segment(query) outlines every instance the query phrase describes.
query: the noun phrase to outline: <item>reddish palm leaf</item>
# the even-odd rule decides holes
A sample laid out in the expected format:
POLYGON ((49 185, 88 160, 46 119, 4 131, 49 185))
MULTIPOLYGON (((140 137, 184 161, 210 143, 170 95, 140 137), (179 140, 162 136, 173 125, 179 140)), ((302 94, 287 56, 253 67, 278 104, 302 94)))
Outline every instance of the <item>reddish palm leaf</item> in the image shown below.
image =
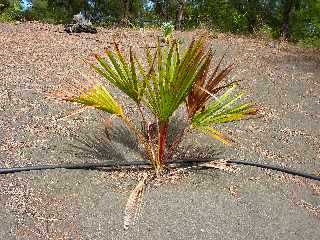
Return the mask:
POLYGON ((188 96, 187 101, 187 105, 188 115, 190 119, 197 112, 203 108, 210 97, 217 93, 221 90, 233 84, 234 82, 226 84, 226 85, 219 87, 218 86, 222 81, 226 79, 227 76, 233 68, 233 63, 224 68, 223 70, 219 71, 224 56, 221 58, 214 71, 208 79, 209 70, 213 55, 212 50, 207 53, 205 64, 199 73, 197 80, 194 85, 188 96))

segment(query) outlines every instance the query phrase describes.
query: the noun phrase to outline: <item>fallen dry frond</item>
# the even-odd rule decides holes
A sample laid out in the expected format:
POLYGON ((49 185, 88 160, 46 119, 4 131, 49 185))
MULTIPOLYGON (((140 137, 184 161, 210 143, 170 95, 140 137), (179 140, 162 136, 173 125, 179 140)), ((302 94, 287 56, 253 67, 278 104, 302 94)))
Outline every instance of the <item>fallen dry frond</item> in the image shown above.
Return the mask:
POLYGON ((149 175, 146 173, 143 178, 139 181, 135 188, 132 190, 127 202, 125 209, 124 216, 124 229, 128 229, 130 225, 134 225, 135 221, 138 216, 139 211, 140 211, 143 198, 146 185, 149 178, 149 175))
POLYGON ((228 172, 235 173, 239 171, 239 168, 236 167, 231 165, 227 162, 228 161, 223 159, 221 160, 215 160, 210 162, 202 163, 198 166, 202 166, 209 167, 219 169, 228 172))
POLYGON ((303 207, 307 210, 312 214, 315 216, 320 218, 320 207, 318 206, 314 206, 311 204, 303 200, 301 200, 296 203, 299 206, 303 207))

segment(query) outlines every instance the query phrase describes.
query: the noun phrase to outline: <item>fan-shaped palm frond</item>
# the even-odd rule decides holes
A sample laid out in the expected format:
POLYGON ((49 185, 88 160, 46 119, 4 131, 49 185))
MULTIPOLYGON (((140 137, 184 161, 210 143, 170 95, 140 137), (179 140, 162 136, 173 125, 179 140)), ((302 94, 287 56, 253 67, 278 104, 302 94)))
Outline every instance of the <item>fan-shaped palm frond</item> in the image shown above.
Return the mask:
POLYGON ((86 106, 90 106, 108 113, 118 115, 116 116, 122 117, 124 113, 122 108, 102 84, 98 82, 87 82, 87 86, 84 82, 76 88, 66 90, 56 96, 66 101, 82 104, 86 106))
POLYGON ((254 106, 252 103, 239 103, 240 98, 243 96, 243 93, 234 93, 237 86, 235 84, 228 89, 225 93, 210 103, 203 109, 195 114, 191 119, 192 127, 197 129, 208 134, 213 137, 225 143, 229 142, 227 137, 223 135, 223 134, 212 128, 212 126, 220 124, 234 121, 243 119, 256 114, 258 110, 254 106))
POLYGON ((184 52, 181 57, 177 42, 173 41, 167 48, 161 49, 159 40, 158 42, 156 51, 152 58, 150 50, 147 51, 147 57, 149 60, 149 71, 144 70, 141 66, 139 68, 146 85, 145 98, 145 102, 146 104, 160 122, 169 120, 172 115, 185 100, 197 79, 206 61, 206 55, 204 50, 206 39, 203 37, 192 41, 188 48, 184 52))
POLYGON ((106 48, 105 51, 107 56, 107 60, 101 56, 97 54, 95 56, 98 62, 99 66, 93 64, 91 65, 96 71, 99 74, 127 95, 134 101, 138 104, 140 104, 143 94, 144 94, 145 84, 139 79, 136 68, 136 63, 137 61, 131 47, 129 53, 129 61, 127 61, 124 55, 119 48, 118 44, 115 43, 115 47, 114 51, 110 50, 106 48))

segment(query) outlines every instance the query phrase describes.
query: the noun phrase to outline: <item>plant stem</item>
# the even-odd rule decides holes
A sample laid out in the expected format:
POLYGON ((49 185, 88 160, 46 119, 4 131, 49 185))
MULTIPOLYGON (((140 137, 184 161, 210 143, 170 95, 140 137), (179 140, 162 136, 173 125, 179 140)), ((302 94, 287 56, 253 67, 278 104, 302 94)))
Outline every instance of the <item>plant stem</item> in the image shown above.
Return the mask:
POLYGON ((165 161, 164 156, 165 158, 165 151, 167 136, 169 126, 168 121, 161 121, 159 122, 158 137, 158 162, 160 169, 161 170, 164 165, 165 161))
POLYGON ((143 112, 140 104, 137 104, 137 107, 140 114, 142 118, 142 122, 144 126, 144 129, 147 130, 147 122, 145 116, 143 112))
POLYGON ((145 130, 146 137, 148 142, 148 144, 150 148, 150 150, 152 154, 152 159, 156 160, 156 156, 154 148, 151 137, 150 136, 148 133, 148 125, 147 121, 143 112, 140 104, 137 104, 138 110, 139 111, 142 118, 142 123, 145 130))

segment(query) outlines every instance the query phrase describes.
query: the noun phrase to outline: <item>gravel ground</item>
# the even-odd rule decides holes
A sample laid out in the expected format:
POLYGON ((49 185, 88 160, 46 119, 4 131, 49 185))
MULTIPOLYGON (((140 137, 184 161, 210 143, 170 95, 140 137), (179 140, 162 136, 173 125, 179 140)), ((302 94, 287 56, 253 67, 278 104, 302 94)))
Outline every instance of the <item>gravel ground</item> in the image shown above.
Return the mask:
MULTIPOLYGON (((24 173, 0 176, 0 239, 208 239, 320 239, 320 186, 317 182, 273 172, 240 166, 235 174, 222 171, 190 171, 178 176, 176 180, 149 188, 146 193, 142 215, 134 227, 125 232, 122 227, 123 211, 128 196, 142 173, 60 170, 24 173)), ((149 30, 100 29, 96 35, 84 34, 69 35, 63 32, 63 27, 34 23, 25 23, 17 25, 0 24, 0 167, 46 164, 116 161, 127 161, 137 157, 137 153, 129 149, 136 146, 127 131, 117 124, 114 134, 118 134, 111 146, 105 137, 102 121, 104 115, 92 110, 84 112, 74 117, 62 118, 77 107, 73 105, 57 102, 47 98, 43 93, 51 91, 62 85, 66 80, 79 79, 81 72, 89 72, 82 59, 91 59, 94 52, 99 52, 115 40, 125 47, 132 45, 139 55, 142 51, 143 42, 151 42, 159 33, 149 30)), ((229 46, 226 63, 235 62, 237 66, 230 78, 243 81, 242 85, 250 96, 262 106, 263 118, 226 126, 225 131, 240 143, 236 149, 224 146, 204 136, 191 133, 179 149, 190 157, 201 155, 216 157, 243 159, 280 165, 315 174, 320 174, 320 97, 320 53, 315 50, 308 50, 284 43, 220 35, 211 40, 219 56, 229 46)), ((196 32, 177 33, 186 43, 196 32)), ((127 112, 135 114, 130 107, 127 112)), ((119 96, 120 101, 127 100, 119 96)))

